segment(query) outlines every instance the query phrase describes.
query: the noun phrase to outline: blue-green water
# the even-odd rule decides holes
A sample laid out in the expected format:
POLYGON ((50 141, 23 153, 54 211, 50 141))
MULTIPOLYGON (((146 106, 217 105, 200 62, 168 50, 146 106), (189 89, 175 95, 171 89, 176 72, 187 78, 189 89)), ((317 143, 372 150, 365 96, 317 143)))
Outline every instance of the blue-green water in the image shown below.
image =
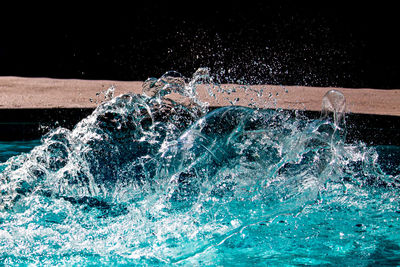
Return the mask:
POLYGON ((22 153, 26 153, 30 151, 31 149, 40 144, 40 140, 30 140, 26 141, 0 141, 0 163, 7 161, 10 157, 18 155, 22 153))
MULTIPOLYGON (((143 95, 122 95, 102 104, 88 117, 77 124, 73 130, 58 128, 46 135, 31 151, 10 158, 0 165, 0 262, 7 265, 28 264, 51 265, 172 265, 352 265, 363 266, 383 264, 400 265, 400 183, 399 148, 391 146, 369 147, 361 142, 344 143, 346 131, 343 118, 336 114, 334 120, 328 116, 317 120, 311 120, 301 116, 294 117, 283 111, 263 110, 232 106, 209 111, 206 105, 195 97, 196 83, 205 82, 197 77, 186 84, 176 75, 146 81, 143 95), (167 98, 171 91, 186 96, 190 103, 182 106, 167 98)), ((19 146, 14 144, 6 153, 20 152, 19 146)), ((30 144, 21 143, 23 149, 29 150, 30 144)), ((3 162, 7 156, 2 148, 1 152, 3 162)))

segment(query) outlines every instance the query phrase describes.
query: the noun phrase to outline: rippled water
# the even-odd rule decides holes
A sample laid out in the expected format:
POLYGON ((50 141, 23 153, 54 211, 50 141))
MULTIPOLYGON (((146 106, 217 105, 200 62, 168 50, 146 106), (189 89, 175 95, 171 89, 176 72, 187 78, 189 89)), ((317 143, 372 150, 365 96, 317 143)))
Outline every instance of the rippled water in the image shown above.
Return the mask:
POLYGON ((73 130, 59 128, 48 133, 32 151, 12 157, 0 165, 0 262, 11 265, 29 263, 51 265, 91 264, 190 265, 278 265, 287 264, 302 265, 351 265, 400 264, 400 211, 399 200, 400 172, 398 147, 369 147, 361 142, 348 144, 344 142, 346 133, 340 94, 335 92, 324 99, 326 109, 335 111, 333 116, 325 111, 320 120, 311 120, 300 115, 294 116, 282 111, 233 106, 211 110, 196 97, 197 84, 210 82, 205 69, 197 72, 191 80, 186 80, 178 74, 171 72, 158 79, 150 79, 144 82, 144 95, 129 94, 116 97, 98 106, 92 115, 78 123, 73 130), (179 104, 168 98, 172 94, 177 94, 186 100, 185 104, 179 104))
POLYGON ((26 141, 0 141, 0 163, 7 161, 10 157, 18 155, 22 153, 24 153, 28 152, 34 147, 40 144, 40 140, 30 140, 26 141))

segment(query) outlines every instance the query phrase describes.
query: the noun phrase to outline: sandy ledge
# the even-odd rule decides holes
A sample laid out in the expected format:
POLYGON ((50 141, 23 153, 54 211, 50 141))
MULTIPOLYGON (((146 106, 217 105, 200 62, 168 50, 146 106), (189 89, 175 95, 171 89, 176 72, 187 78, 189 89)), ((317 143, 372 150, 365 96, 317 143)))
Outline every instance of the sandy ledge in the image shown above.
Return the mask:
MULTIPOLYGON (((222 89, 233 91, 229 93, 217 93, 215 99, 209 96, 205 87, 199 88, 199 95, 202 100, 209 102, 211 106, 220 106, 229 105, 231 101, 236 101, 236 105, 248 106, 252 101, 257 107, 268 108, 278 108, 317 111, 321 110, 321 100, 325 93, 332 89, 340 90, 345 96, 347 103, 347 112, 363 114, 389 115, 400 116, 400 89, 383 90, 377 89, 359 89, 316 87, 259 85, 246 86, 231 84, 223 84, 222 89)), ((84 80, 72 79, 30 78, 4 76, 0 78, 0 109, 41 108, 91 108, 97 106, 100 101, 104 100, 104 96, 101 92, 107 90, 110 86, 115 86, 115 95, 131 92, 140 94, 142 90, 142 81, 136 81, 84 80)), ((216 93, 216 87, 212 90, 216 93)))

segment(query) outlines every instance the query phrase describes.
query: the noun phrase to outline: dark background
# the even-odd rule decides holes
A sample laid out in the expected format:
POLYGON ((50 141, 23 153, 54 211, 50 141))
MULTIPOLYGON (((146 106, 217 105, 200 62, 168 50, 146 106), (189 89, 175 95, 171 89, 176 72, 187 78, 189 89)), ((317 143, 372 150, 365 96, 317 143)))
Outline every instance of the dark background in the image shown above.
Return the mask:
POLYGON ((63 78, 129 80, 143 80, 149 77, 158 77, 168 70, 175 70, 188 77, 199 67, 209 67, 217 80, 223 82, 262 83, 293 85, 389 88, 400 88, 400 83, 399 18, 397 6, 381 2, 355 4, 324 1, 317 3, 302 1, 241 1, 222 4, 215 0, 177 3, 144 1, 133 5, 116 8, 107 6, 84 7, 77 4, 46 6, 18 6, 1 8, 0 25, 0 75, 63 78))

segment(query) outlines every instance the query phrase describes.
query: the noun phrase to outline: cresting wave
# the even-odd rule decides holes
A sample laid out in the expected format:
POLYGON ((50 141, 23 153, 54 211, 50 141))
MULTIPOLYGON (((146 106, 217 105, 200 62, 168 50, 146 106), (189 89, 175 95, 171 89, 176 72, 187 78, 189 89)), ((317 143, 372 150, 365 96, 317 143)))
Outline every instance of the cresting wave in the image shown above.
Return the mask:
MULTIPOLYGON (((348 264, 352 262, 364 265, 386 261, 400 263, 400 221, 399 193, 400 179, 398 171, 384 172, 381 167, 377 150, 362 143, 345 144, 344 97, 337 91, 329 92, 323 99, 324 110, 320 120, 312 120, 282 111, 230 106, 212 110, 197 97, 197 85, 212 82, 207 69, 199 69, 190 81, 175 72, 169 72, 158 79, 148 79, 143 86, 143 95, 126 94, 114 98, 98 106, 91 115, 77 124, 73 130, 57 128, 42 138, 42 142, 29 153, 13 157, 0 166, 0 261, 10 265, 22 263, 57 264, 190 264, 212 265, 247 264, 348 264), (184 101, 176 102, 169 97, 175 93, 184 101)), ((211 96, 215 96, 211 85, 208 89, 211 96)))

